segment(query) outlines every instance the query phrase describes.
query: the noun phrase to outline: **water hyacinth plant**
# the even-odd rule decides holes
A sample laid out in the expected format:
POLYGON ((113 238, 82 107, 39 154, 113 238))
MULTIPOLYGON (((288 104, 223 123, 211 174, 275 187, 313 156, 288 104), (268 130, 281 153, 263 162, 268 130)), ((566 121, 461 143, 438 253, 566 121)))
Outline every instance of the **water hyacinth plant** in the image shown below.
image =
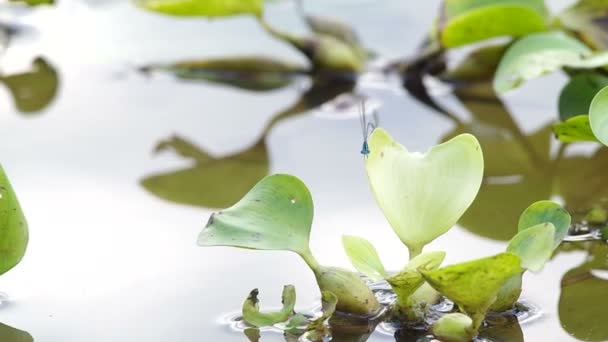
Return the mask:
MULTIPOLYGON (((395 141, 382 129, 375 129, 369 138, 370 154, 364 159, 372 191, 389 222, 410 253, 410 260, 403 270, 392 274, 385 269, 374 246, 362 237, 343 236, 344 248, 355 268, 371 279, 387 281, 398 298, 389 308, 391 320, 395 320, 406 326, 424 326, 429 323, 430 308, 444 296, 453 301, 458 309, 435 320, 430 330, 436 337, 446 341, 468 341, 476 336, 488 312, 499 312, 512 309, 521 292, 522 274, 527 270, 538 273, 569 231, 570 215, 556 203, 549 201, 536 202, 524 211, 519 219, 518 232, 511 240, 505 251, 496 255, 439 268, 447 253, 441 251, 423 252, 425 246, 454 226, 476 196, 483 174, 483 155, 477 139, 469 134, 463 134, 432 148, 424 154, 411 152, 395 141)), ((369 317, 379 312, 380 305, 371 291, 357 274, 338 268, 321 266, 311 254, 308 244, 313 211, 312 197, 304 184, 294 176, 277 174, 265 178, 234 206, 213 214, 199 237, 199 246, 230 246, 253 249, 288 250, 299 254, 313 271, 325 302, 335 303, 329 306, 339 311, 369 317)), ((278 312, 260 313, 255 289, 243 305, 243 318, 253 326, 263 326, 286 322, 285 329, 306 323, 308 331, 320 334, 324 331, 319 320, 310 322, 300 314, 294 314, 295 288, 286 285, 284 292, 283 308, 278 312)))

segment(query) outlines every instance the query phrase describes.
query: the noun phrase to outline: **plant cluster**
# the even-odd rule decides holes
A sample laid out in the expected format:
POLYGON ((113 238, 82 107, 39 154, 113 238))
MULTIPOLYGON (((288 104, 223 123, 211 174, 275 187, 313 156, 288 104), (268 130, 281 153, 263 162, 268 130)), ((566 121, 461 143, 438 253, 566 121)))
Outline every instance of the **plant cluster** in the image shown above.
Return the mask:
MULTIPOLYGON (((504 251, 496 255, 440 268, 446 253, 439 251, 425 251, 425 246, 452 228, 476 197, 483 175, 483 158, 480 146, 474 136, 464 133, 423 153, 412 153, 396 142, 382 129, 375 129, 369 140, 370 155, 364 160, 372 191, 392 228, 409 251, 410 260, 402 271, 392 274, 386 271, 371 242, 359 237, 343 236, 344 248, 356 269, 373 280, 387 280, 398 298, 389 308, 390 318, 406 325, 424 325, 431 307, 445 297, 453 301, 460 310, 443 316, 432 325, 431 332, 444 341, 467 341, 475 337, 488 312, 501 312, 513 309, 521 291, 523 272, 539 272, 566 235, 570 226, 570 215, 556 203, 548 201, 534 202, 520 217, 517 233, 504 251)), ((312 197, 304 184, 294 176, 278 174, 267 177, 260 182, 240 201, 228 209, 213 214, 198 240, 200 246, 230 246, 253 249, 293 251, 300 255, 312 270, 324 297, 335 295, 337 311, 370 317, 378 314, 381 307, 371 291, 357 274, 343 269, 321 266, 310 253, 308 242, 313 213, 312 197)), ((300 318, 293 314, 294 288, 286 287, 283 311, 268 314, 261 319, 250 313, 258 313, 255 289, 245 303, 243 314, 245 320, 256 326, 269 325, 300 318)))

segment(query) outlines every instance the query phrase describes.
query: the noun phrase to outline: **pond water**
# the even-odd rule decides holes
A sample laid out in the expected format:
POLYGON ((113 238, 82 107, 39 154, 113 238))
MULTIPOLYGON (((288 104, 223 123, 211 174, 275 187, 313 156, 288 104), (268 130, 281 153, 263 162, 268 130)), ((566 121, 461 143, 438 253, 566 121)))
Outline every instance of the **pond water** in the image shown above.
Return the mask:
MULTIPOLYGON (((304 63, 303 57, 265 34, 253 19, 240 17, 224 20, 178 20, 141 11, 126 1, 65 0, 50 8, 13 9, 3 14, 4 20, 24 26, 2 57, 2 75, 14 75, 33 68, 39 73, 3 82, 6 86, 1 92, 0 158, 15 187, 30 226, 30 245, 22 264, 0 278, 0 289, 10 297, 0 311, 2 341, 19 341, 11 327, 29 332, 36 341, 243 341, 247 338, 228 324, 251 289, 259 287, 263 307, 279 306, 283 284, 294 284, 298 291, 297 310, 308 310, 318 303, 319 294, 312 274, 300 258, 289 252, 264 252, 219 247, 197 248, 196 237, 215 207, 228 206, 241 196, 250 181, 271 173, 291 173, 301 178, 311 189, 316 209, 311 241, 313 251, 321 263, 351 268, 339 241, 343 234, 356 234, 372 240, 389 269, 399 269, 407 259, 407 251, 396 237, 370 194, 360 152, 362 138, 358 117, 312 110, 319 97, 331 98, 342 90, 324 87, 311 95, 305 79, 277 91, 253 92, 203 82, 181 81, 164 74, 143 75, 134 66, 207 57, 266 54, 304 63), (217 158, 213 164, 197 163, 174 150, 186 140, 200 156, 217 158), (12 98, 8 86, 26 86, 17 102, 12 98), (239 153, 250 149, 251 163, 243 163, 239 153), (45 86, 48 91, 36 92, 28 87, 45 86)), ((480 138, 486 159, 486 178, 480 195, 459 226, 429 245, 430 250, 447 250, 447 264, 498 253, 515 230, 519 213, 532 201, 552 198, 577 211, 608 198, 608 151, 591 143, 560 148, 547 128, 557 116, 556 99, 566 77, 556 74, 529 83, 500 102, 456 98, 445 86, 432 89, 440 102, 456 114, 451 119, 422 105, 391 80, 384 86, 364 81, 359 88, 380 104, 380 124, 409 149, 422 151, 456 133, 470 130, 480 138)), ((602 243, 566 244, 540 274, 526 274, 523 299, 541 310, 539 318, 523 324, 495 340, 514 341, 607 341, 608 329, 602 322, 608 312, 607 249, 602 243)), ((384 57, 411 56, 435 16, 439 1, 406 1, 336 0, 306 2, 311 12, 335 15, 355 25, 365 43, 384 57)), ((268 18, 279 26, 296 31, 304 30, 289 1, 270 4, 268 18)), ((263 331, 261 341, 284 341, 280 333, 263 331)), ((367 341, 392 341, 394 336, 377 331, 367 341)), ((550 1, 554 9, 565 7, 570 1, 550 1)))

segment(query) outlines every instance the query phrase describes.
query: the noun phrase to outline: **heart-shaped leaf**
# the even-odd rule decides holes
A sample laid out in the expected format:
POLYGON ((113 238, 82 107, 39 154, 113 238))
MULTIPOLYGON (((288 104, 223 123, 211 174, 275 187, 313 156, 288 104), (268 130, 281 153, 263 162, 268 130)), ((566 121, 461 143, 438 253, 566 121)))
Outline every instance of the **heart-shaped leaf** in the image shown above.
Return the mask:
POLYGON ((292 285, 287 285, 283 287, 282 299, 283 307, 280 311, 274 312, 260 312, 259 307, 259 301, 257 297, 259 293, 258 289, 251 290, 251 292, 243 304, 242 311, 243 319, 248 323, 256 327, 260 327, 271 326, 278 323, 287 321, 294 311, 296 296, 295 287, 292 285))
POLYGON ((506 251, 516 255, 521 259, 521 267, 529 270, 533 272, 539 272, 550 258, 554 249, 554 244, 555 228, 552 223, 542 223, 523 230, 516 234, 510 242, 506 251))
POLYGON ((531 34, 519 40, 510 47, 502 58, 495 75, 493 86, 497 92, 502 93, 517 87, 526 81, 556 70, 562 67, 585 68, 595 68, 608 64, 608 52, 595 53, 589 48, 577 40, 568 36, 561 32, 548 32, 531 34))
POLYGON ((493 256, 453 265, 430 271, 420 270, 426 281, 438 291, 453 301, 466 313, 471 316, 478 316, 485 313, 488 308, 494 301, 499 290, 506 281, 521 270, 519 257, 510 253, 503 253, 493 256))
POLYGON ((572 117, 563 122, 556 123, 553 127, 553 130, 556 136, 560 141, 567 142, 592 141, 597 142, 599 141, 595 136, 591 128, 588 115, 580 115, 578 116, 572 117))
POLYGON ((360 272, 373 280, 377 280, 386 279, 388 276, 375 248, 368 240, 354 236, 343 236, 342 239, 344 249, 354 267, 360 272))
POLYGON ((589 119, 592 131, 597 139, 604 144, 608 146, 608 87, 605 87, 596 94, 590 106, 589 113, 589 119))
POLYGON ((608 77, 605 76, 597 72, 582 72, 572 77, 566 86, 560 91, 558 106, 560 115, 560 119, 564 121, 572 117, 582 115, 587 115, 589 112, 589 108, 594 96, 603 88, 608 85, 608 77))
POLYGON ((27 223, 15 193, 3 169, 0 165, 0 275, 5 273, 15 266, 20 262, 26 251, 29 237, 27 223))
POLYGON ((541 2, 536 0, 531 1, 511 0, 496 0, 492 1, 476 0, 474 1, 446 1, 446 9, 444 17, 447 21, 442 28, 440 36, 442 45, 449 48, 456 47, 495 37, 506 36, 517 37, 534 32, 544 31, 546 27, 546 22, 543 3, 543 9, 542 13, 535 5, 541 2))
POLYGON ((231 246, 245 248, 269 250, 288 250, 303 254, 309 254, 309 237, 313 216, 313 203, 310 193, 304 183, 294 176, 283 174, 276 174, 265 178, 253 187, 238 203, 227 209, 213 214, 198 239, 198 244, 202 246, 231 246))
POLYGON ((446 232, 455 224, 472 202, 480 187, 483 174, 483 156, 477 139, 469 134, 462 134, 449 141, 433 147, 424 154, 412 153, 395 141, 382 129, 375 129, 369 139, 370 153, 366 159, 366 168, 372 191, 385 216, 397 234, 413 255, 417 255, 425 245, 446 232))
POLYGON ((553 201, 543 200, 531 204, 520 216, 518 224, 518 231, 522 231, 543 223, 551 223, 555 228, 553 248, 557 247, 568 233, 571 222, 571 215, 562 207, 553 201))
POLYGON ((177 16, 191 16, 214 17, 220 17, 243 14, 261 15, 263 8, 263 0, 133 0, 140 6, 146 9, 165 14, 177 16))

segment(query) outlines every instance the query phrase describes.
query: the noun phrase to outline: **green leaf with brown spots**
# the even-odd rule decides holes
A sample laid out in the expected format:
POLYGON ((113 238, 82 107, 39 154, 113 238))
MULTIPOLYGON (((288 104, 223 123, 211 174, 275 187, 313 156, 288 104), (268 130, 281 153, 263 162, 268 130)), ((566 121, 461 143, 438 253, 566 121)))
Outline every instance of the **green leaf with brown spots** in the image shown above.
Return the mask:
POLYGON ((27 222, 14 191, 3 168, 0 165, 0 275, 5 273, 11 269, 19 263, 25 254, 29 238, 27 222))
POLYGON ((567 142, 592 141, 598 142, 598 140, 593 133, 590 124, 588 115, 580 115, 578 116, 572 117, 563 122, 556 123, 553 127, 553 130, 556 136, 560 141, 567 142))

